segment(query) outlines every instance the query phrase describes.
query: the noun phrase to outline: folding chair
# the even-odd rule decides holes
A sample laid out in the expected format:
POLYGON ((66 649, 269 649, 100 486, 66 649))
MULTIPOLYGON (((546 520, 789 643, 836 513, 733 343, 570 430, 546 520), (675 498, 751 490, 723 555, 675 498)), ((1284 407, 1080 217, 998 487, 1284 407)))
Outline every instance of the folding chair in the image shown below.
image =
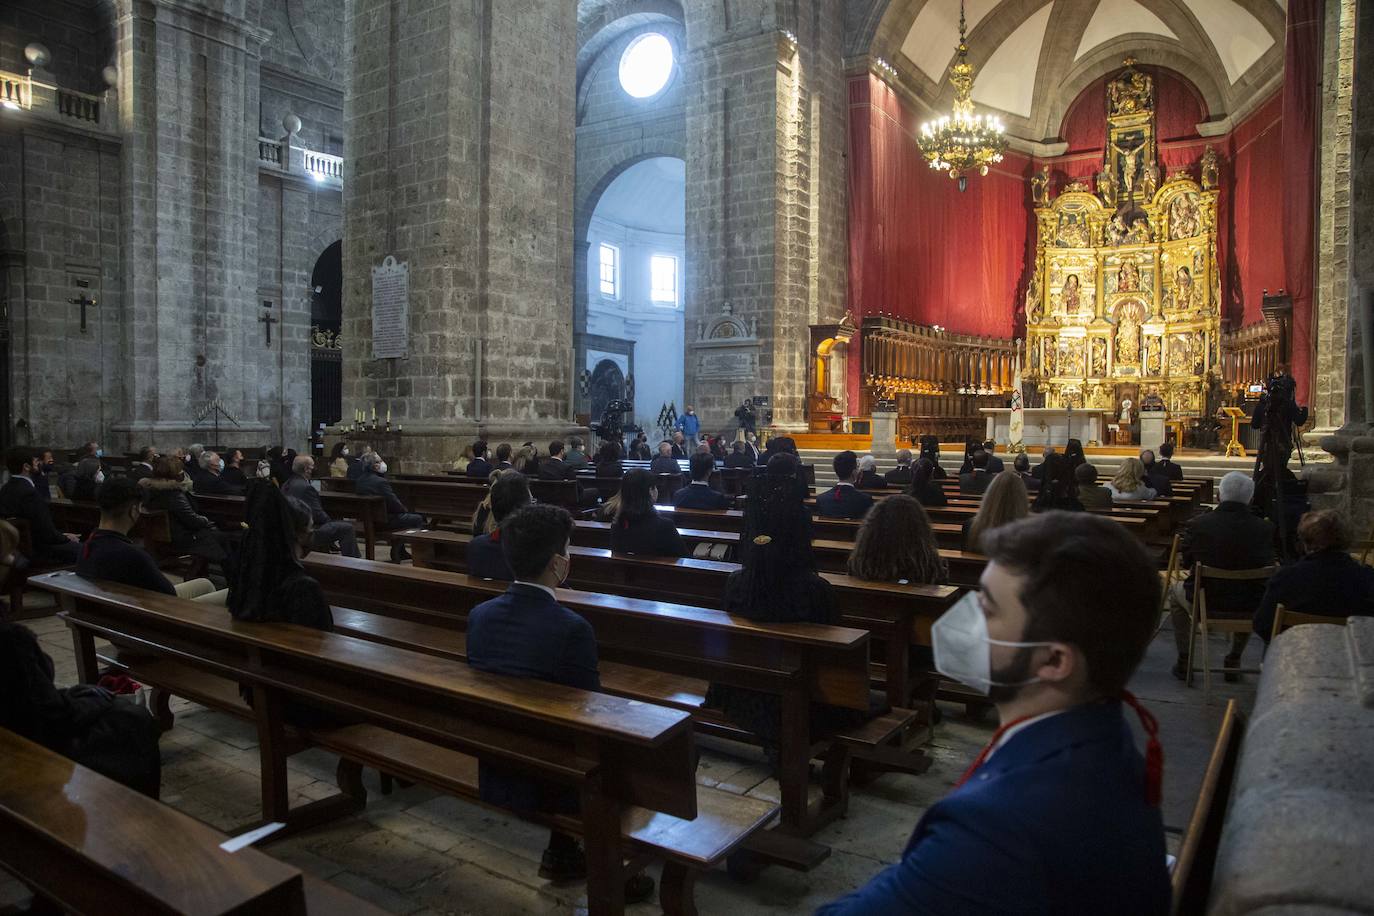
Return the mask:
POLYGON ((1296 626, 1310 624, 1329 624, 1343 626, 1347 625, 1348 617, 1317 615, 1297 612, 1286 609, 1284 605, 1280 604, 1276 607, 1271 634, 1271 641, 1285 630, 1296 626))
POLYGON ((1162 629, 1163 623, 1167 617, 1169 594, 1173 584, 1181 580, 1182 576, 1179 567, 1179 557, 1181 533, 1176 532, 1173 536, 1166 568, 1161 574, 1161 589, 1159 605, 1159 624, 1156 630, 1156 634, 1162 629))
MULTIPOLYGON (((1209 703, 1212 668, 1207 657, 1209 635, 1211 631, 1231 634, 1251 631, 1253 627, 1252 616, 1216 618, 1209 618, 1207 613, 1206 590, 1206 580, 1245 581, 1268 580, 1277 569, 1277 564, 1254 569, 1230 570, 1205 565, 1199 562, 1195 564, 1193 576, 1194 586, 1190 624, 1187 686, 1193 686, 1194 661, 1198 634, 1201 632, 1203 650, 1202 670, 1204 675, 1204 706, 1209 703)), ((1260 669, 1230 669, 1223 666, 1214 670, 1223 672, 1258 674, 1260 669)))

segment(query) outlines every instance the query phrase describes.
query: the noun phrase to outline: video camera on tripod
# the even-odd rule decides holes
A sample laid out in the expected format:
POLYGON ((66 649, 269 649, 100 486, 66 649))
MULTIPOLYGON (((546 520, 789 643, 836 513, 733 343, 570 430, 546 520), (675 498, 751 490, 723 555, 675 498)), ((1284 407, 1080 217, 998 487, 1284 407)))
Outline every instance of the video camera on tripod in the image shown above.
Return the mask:
POLYGON ((1254 473, 1255 489, 1253 503, 1273 521, 1277 528, 1286 554, 1294 550, 1287 500, 1292 499, 1305 505, 1305 484, 1287 468, 1296 447, 1301 465, 1305 463, 1298 431, 1308 421, 1309 409, 1296 402, 1296 382, 1285 368, 1280 368, 1267 379, 1251 420, 1252 429, 1261 432, 1261 442, 1257 453, 1254 473))

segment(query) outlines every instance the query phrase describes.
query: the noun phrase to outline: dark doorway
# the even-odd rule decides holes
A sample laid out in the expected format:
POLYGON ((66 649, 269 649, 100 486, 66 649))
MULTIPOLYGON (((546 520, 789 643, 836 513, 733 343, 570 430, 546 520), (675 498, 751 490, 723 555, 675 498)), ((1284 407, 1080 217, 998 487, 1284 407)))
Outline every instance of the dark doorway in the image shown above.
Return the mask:
POLYGON ((624 374, 616 363, 608 359, 602 359, 593 369, 589 387, 590 415, 592 422, 600 422, 601 417, 610 401, 626 398, 626 387, 624 374))
POLYGON ((331 425, 338 423, 342 417, 342 384, 340 335, 342 312, 342 276, 341 241, 337 241, 325 249, 315 264, 311 280, 312 291, 311 308, 311 364, 312 396, 311 428, 317 431, 322 424, 331 425))

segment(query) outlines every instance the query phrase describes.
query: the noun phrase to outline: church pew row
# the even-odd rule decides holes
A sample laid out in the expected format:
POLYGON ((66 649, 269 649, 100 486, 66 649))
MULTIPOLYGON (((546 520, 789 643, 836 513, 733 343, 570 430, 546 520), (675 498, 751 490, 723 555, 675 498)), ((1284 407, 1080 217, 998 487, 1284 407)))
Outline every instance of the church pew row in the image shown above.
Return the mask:
POLYGON ((286 624, 235 622, 222 609, 109 583, 91 583, 67 572, 40 577, 34 584, 57 594, 74 637, 80 680, 93 683, 102 661, 158 689, 164 724, 170 724, 164 697, 172 693, 250 720, 257 726, 262 770, 262 820, 282 821, 295 831, 359 809, 365 802, 360 767, 366 766, 464 798, 477 799, 476 761, 497 764, 577 791, 582 804, 579 816, 542 819, 581 834, 586 845, 588 913, 623 913, 623 881, 649 858, 665 859, 659 899, 668 913, 694 913, 690 890, 696 870, 712 867, 774 818, 774 806, 694 784, 695 750, 690 717, 680 710, 538 681, 485 674, 443 656, 286 624), (285 767, 287 756, 307 747, 320 747, 340 755, 340 795, 290 810, 285 767), (306 703, 351 724, 293 728, 285 718, 289 703, 306 703), (95 639, 108 639, 113 646, 98 657, 95 639), (239 684, 252 690, 251 708, 239 696, 239 684))
MULTIPOLYGON (((813 741, 809 733, 809 711, 814 702, 861 711, 870 710, 869 632, 845 626, 757 623, 708 608, 562 589, 558 593, 559 602, 585 618, 595 629, 601 660, 626 666, 603 671, 602 690, 640 701, 671 706, 690 712, 702 731, 743 742, 753 739, 703 704, 707 681, 743 687, 778 696, 782 709, 778 751, 782 830, 789 835, 808 836, 846 810, 849 762, 855 755, 910 773, 924 772, 931 762, 919 751, 907 752, 888 745, 905 737, 917 714, 900 706, 823 741, 813 741), (808 798, 809 761, 819 756, 827 762, 826 793, 813 805, 808 798)), ((304 564, 333 604, 396 619, 451 629, 465 629, 467 613, 476 605, 504 592, 507 584, 454 573, 324 555, 310 555, 304 564)), ((815 844, 798 843, 778 858, 793 867, 808 867, 819 860, 815 844)))
POLYGON ((6 730, 0 729, 0 757, 7 777, 0 781, 0 867, 16 876, 42 901, 77 915, 112 913, 280 914, 284 916, 382 916, 383 911, 250 847, 231 853, 220 847, 229 837, 195 819, 6 730))
MULTIPOLYGON (((906 585, 859 580, 843 573, 825 572, 845 625, 868 630, 882 643, 883 687, 890 705, 904 706, 912 701, 916 683, 908 668, 909 649, 915 645, 929 645, 929 625, 960 597, 960 589, 945 585, 906 585)), ((578 590, 721 609, 727 576, 741 568, 735 563, 689 558, 662 558, 612 554, 609 549, 571 546, 572 563, 568 584, 578 590)), ((397 538, 411 545, 414 567, 424 569, 438 569, 467 574, 466 545, 472 536, 456 532, 411 530, 396 533, 397 538)))
MULTIPOLYGON (((974 552, 942 547, 938 551, 948 565, 951 585, 967 587, 976 587, 986 565, 986 557, 974 552)), ((710 556, 710 559, 737 560, 738 532, 678 527, 679 535, 698 557, 696 550, 720 545, 727 548, 722 557, 710 556)), ((854 546, 852 541, 817 539, 812 541, 812 552, 819 571, 846 573, 849 556, 854 546)), ((575 520, 572 543, 577 546, 601 548, 609 550, 611 541, 611 522, 575 520)), ((466 533, 450 532, 429 532, 436 535, 442 533, 462 537, 465 543, 469 537, 466 533)))
MULTIPOLYGON (((374 559, 379 532, 386 531, 387 517, 383 498, 379 496, 359 496, 354 494, 321 491, 321 507, 335 520, 353 520, 363 536, 363 555, 369 559, 374 559)), ((224 530, 238 530, 245 521, 246 502, 243 496, 196 495, 197 503, 202 512, 224 530)))

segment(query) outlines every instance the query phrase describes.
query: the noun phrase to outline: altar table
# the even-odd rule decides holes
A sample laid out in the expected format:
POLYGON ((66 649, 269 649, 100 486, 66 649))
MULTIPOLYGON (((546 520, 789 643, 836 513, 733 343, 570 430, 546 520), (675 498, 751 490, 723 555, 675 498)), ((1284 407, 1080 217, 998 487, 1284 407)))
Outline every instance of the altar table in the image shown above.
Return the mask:
MULTIPOLYGON (((1060 448, 1066 445, 1069 438, 1077 438, 1085 445, 1099 444, 1103 442, 1107 423, 1112 421, 1110 411, 1058 408, 1028 408, 1023 411, 1023 444, 1027 446, 1054 446, 1060 448)), ((1002 445, 1009 444, 1010 408, 980 408, 986 419, 986 437, 1002 445)))

